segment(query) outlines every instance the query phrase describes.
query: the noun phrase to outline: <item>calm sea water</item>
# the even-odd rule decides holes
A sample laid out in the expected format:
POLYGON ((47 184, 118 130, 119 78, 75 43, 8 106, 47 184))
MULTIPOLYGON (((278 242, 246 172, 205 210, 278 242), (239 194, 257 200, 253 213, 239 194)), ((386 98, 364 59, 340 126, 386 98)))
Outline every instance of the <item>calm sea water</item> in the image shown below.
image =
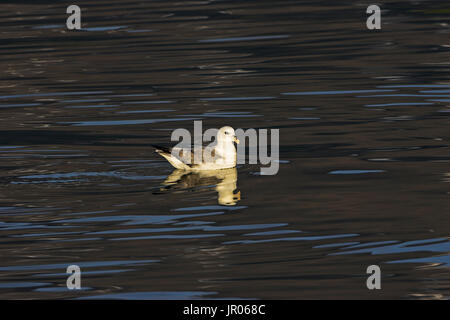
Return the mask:
POLYGON ((21 1, 1 5, 0 22, 0 298, 50 299, 57 298, 188 299, 241 298, 250 299, 352 298, 445 299, 450 298, 449 184, 450 47, 449 8, 447 1, 383 1, 382 30, 366 30, 367 1, 121 1, 76 1, 82 10, 82 31, 69 31, 66 27, 66 1, 21 1), (178 175, 166 161, 155 154, 149 144, 168 144, 172 130, 179 128, 193 129, 193 120, 202 120, 204 129, 230 125, 235 128, 280 129, 280 171, 274 176, 259 176, 260 165, 240 165, 237 170, 215 175, 178 175), (66 289, 66 267, 72 263, 82 267, 82 291, 66 289), (374 264, 381 267, 382 290, 368 290, 366 268, 374 264))

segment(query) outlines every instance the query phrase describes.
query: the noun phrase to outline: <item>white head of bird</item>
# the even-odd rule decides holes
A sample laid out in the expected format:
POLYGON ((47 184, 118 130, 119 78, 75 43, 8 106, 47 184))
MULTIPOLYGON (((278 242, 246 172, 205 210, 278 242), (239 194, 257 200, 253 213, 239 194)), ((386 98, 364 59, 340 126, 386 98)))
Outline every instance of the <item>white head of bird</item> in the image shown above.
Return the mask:
POLYGON ((228 126, 223 126, 225 127, 220 128, 217 133, 217 144, 226 144, 235 142, 235 143, 239 144, 239 141, 236 136, 235 131, 232 127, 228 126))

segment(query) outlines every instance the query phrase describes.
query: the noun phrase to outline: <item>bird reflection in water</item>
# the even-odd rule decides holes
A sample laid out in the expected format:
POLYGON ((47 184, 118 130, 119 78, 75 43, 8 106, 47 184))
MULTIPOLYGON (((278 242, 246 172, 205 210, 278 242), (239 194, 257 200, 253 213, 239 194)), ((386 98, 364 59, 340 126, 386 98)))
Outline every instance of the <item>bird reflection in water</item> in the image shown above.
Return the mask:
POLYGON ((241 200, 241 192, 233 193, 237 188, 237 172, 236 168, 228 168, 230 169, 214 170, 207 170, 195 172, 189 172, 177 169, 172 172, 163 183, 163 189, 170 189, 174 188, 185 189, 207 186, 216 185, 215 189, 218 194, 218 203, 221 205, 236 205, 237 202, 241 200))

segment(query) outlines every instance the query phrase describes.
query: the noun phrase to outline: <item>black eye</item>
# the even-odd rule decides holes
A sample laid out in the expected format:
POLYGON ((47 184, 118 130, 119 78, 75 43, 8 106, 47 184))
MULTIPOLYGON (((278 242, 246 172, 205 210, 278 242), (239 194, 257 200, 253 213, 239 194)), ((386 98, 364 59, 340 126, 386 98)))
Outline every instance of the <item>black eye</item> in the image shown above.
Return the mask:
POLYGON ((225 131, 225 134, 228 135, 229 133, 225 131))

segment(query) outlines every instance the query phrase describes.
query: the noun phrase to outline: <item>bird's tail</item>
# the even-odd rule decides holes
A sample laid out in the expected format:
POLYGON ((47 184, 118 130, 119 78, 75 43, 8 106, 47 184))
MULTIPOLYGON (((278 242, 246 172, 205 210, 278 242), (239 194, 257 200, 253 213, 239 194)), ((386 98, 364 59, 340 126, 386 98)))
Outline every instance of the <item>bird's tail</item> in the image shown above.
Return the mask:
POLYGON ((166 153, 170 154, 171 152, 171 148, 163 147, 164 146, 154 145, 152 144, 151 146, 154 148, 157 153, 166 153))
POLYGON ((155 145, 151 145, 155 150, 158 154, 165 158, 169 163, 177 169, 188 170, 191 168, 179 159, 173 156, 172 157, 171 151, 172 153, 172 148, 169 148, 155 145))

